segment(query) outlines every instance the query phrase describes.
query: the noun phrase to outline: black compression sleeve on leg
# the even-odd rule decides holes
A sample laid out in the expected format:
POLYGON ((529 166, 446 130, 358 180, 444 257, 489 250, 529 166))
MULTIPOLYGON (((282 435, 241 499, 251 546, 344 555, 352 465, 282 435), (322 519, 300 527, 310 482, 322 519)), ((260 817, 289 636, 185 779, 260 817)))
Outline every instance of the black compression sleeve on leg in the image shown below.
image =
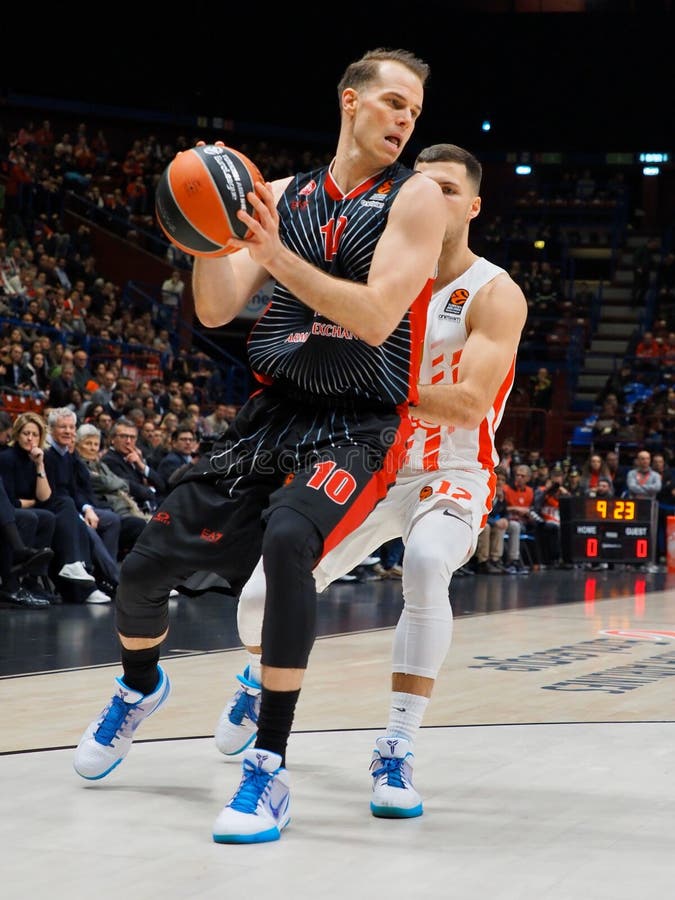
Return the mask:
POLYGON ((313 568, 321 552, 323 540, 315 525, 305 515, 287 507, 280 507, 272 513, 267 523, 263 540, 263 558, 267 587, 262 636, 262 664, 280 668, 306 668, 315 637, 316 619, 316 587, 313 575, 313 568))
POLYGON ((279 754, 282 759, 281 765, 285 767, 286 748, 292 725, 296 706, 301 690, 289 691, 273 691, 263 687, 261 694, 261 705, 255 747, 279 754))
POLYGON ((160 656, 160 645, 142 650, 130 650, 122 647, 121 658, 124 673, 123 680, 128 687, 147 695, 154 691, 159 681, 159 673, 157 667, 160 656))

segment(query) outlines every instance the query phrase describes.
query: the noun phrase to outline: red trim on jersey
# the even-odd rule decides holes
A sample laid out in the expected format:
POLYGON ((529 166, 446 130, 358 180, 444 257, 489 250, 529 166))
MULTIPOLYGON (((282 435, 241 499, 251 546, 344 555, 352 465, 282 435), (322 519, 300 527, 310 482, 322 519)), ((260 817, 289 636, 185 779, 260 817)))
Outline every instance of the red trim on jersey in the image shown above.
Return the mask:
POLYGON ((345 516, 325 538, 322 557, 336 546, 362 523, 380 500, 385 497, 389 488, 394 484, 397 473, 404 461, 407 442, 413 430, 406 408, 400 406, 396 409, 402 417, 397 430, 395 438, 386 455, 381 469, 373 475, 345 516))
POLYGON ((427 428, 427 436, 424 443, 423 468, 428 471, 437 470, 439 467, 439 449, 441 445, 441 429, 438 425, 435 429, 427 428))
POLYGON ((274 383, 273 379, 269 376, 259 373, 252 369, 252 373, 255 379, 260 383, 266 386, 270 386, 274 383))
POLYGON ((478 461, 483 468, 492 469, 494 465, 493 455, 494 445, 494 435, 495 431, 494 424, 498 420, 507 398, 515 377, 515 356, 510 368, 497 393, 492 409, 492 418, 490 422, 486 417, 480 424, 478 431, 478 461))
POLYGON ((329 168, 327 172, 324 184, 326 192, 333 200, 352 199, 359 196, 372 188, 379 180, 382 172, 369 178, 345 195, 336 183, 329 168))
POLYGON ((409 318, 411 333, 411 355, 408 379, 408 397, 410 404, 417 405, 419 398, 418 387, 419 373, 422 357, 423 345, 426 329, 428 306, 432 295, 433 279, 429 278, 417 297, 410 306, 409 313, 409 318))
POLYGON ((497 415, 504 407, 507 395, 513 384, 515 375, 516 360, 514 355, 512 363, 508 372, 498 391, 493 407, 497 415))

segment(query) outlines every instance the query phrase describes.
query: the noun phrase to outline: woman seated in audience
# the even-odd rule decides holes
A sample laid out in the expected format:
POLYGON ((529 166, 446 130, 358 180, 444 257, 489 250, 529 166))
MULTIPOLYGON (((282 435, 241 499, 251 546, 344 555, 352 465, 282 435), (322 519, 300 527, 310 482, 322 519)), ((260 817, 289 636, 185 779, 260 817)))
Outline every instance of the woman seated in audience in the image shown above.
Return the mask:
POLYGON ((75 448, 77 456, 89 471, 90 482, 97 506, 111 509, 121 517, 121 526, 119 544, 119 555, 121 560, 131 548, 145 526, 150 515, 143 512, 129 493, 129 485, 124 479, 114 473, 100 458, 101 444, 101 436, 99 430, 92 424, 86 423, 79 426, 76 433, 75 448))
POLYGON ((30 380, 34 390, 44 397, 48 396, 50 383, 49 370, 49 366, 44 353, 40 350, 36 350, 32 355, 27 367, 31 374, 30 380))
POLYGON ((44 449, 48 425, 41 416, 33 412, 19 414, 13 424, 10 447, 0 454, 0 470, 7 493, 14 505, 24 509, 31 509, 39 519, 57 517, 51 544, 54 555, 49 568, 49 575, 63 599, 68 601, 98 603, 103 601, 90 572, 92 565, 86 526, 71 499, 65 497, 53 498, 51 487, 46 477, 42 455, 35 452, 36 448, 44 449))

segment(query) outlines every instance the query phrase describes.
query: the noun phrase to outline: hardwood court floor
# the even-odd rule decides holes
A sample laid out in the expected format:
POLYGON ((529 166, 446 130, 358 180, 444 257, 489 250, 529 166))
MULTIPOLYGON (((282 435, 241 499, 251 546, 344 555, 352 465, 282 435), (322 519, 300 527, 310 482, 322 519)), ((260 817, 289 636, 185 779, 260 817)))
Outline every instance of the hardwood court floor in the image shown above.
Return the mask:
POLYGON ((84 728, 110 696, 119 666, 109 607, 63 606, 43 611, 1 610, 0 655, 0 756, 2 896, 8 900, 139 898, 221 898, 273 896, 279 900, 438 897, 503 900, 614 900, 670 894, 675 874, 672 836, 675 819, 675 575, 611 571, 574 571, 454 579, 451 591, 455 620, 452 648, 442 670, 416 746, 415 782, 426 803, 423 817, 407 821, 377 820, 368 811, 372 743, 386 722, 392 629, 401 608, 400 583, 335 584, 320 598, 319 629, 289 746, 288 761, 292 779, 292 821, 279 842, 250 848, 212 844, 211 823, 239 781, 240 762, 220 756, 213 743, 213 726, 246 660, 236 635, 234 603, 223 596, 181 597, 171 605, 171 630, 162 658, 174 685, 170 702, 144 724, 126 761, 99 784, 82 781, 72 770, 72 751, 84 728))

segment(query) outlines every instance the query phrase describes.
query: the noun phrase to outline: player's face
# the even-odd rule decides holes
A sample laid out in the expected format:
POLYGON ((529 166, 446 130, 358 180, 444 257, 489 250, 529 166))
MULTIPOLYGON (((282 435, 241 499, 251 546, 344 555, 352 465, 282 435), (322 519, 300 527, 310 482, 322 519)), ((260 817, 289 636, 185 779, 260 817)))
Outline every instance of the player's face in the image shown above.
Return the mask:
POLYGON ((446 230, 445 237, 446 241, 458 235, 467 227, 469 222, 479 213, 481 201, 473 192, 472 186, 468 179, 465 164, 447 161, 437 162, 421 162, 416 165, 415 169, 438 183, 442 190, 446 203, 446 230))
POLYGON ((347 91, 347 102, 352 104, 354 136, 358 144, 374 153, 380 162, 388 165, 397 160, 411 136, 422 109, 424 90, 419 78, 402 64, 392 61, 385 61, 380 64, 379 79, 357 91, 347 91))

